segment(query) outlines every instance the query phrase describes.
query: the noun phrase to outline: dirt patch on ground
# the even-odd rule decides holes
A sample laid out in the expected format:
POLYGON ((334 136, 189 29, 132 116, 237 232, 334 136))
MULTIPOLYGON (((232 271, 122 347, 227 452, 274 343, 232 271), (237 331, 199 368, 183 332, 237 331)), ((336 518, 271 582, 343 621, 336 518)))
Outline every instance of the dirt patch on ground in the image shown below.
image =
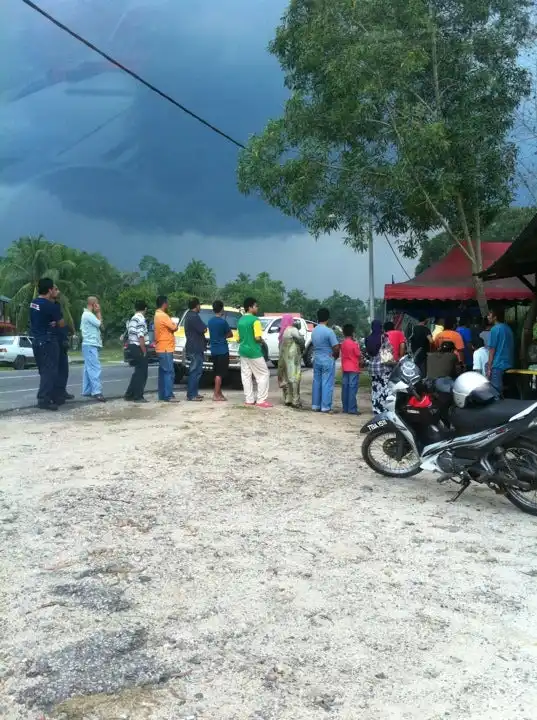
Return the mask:
POLYGON ((537 632, 535 628, 537 577, 536 522, 490 491, 470 489, 457 504, 447 505, 452 490, 424 476, 395 482, 373 475, 360 457, 360 419, 340 415, 326 416, 279 407, 267 412, 240 408, 240 394, 230 394, 230 402, 132 408, 120 402, 80 408, 53 416, 31 415, 2 420, 0 506, 1 559, 0 622, 0 715, 7 720, 32 720, 43 717, 67 720, 318 720, 330 717, 347 720, 530 720, 537 706, 537 632))

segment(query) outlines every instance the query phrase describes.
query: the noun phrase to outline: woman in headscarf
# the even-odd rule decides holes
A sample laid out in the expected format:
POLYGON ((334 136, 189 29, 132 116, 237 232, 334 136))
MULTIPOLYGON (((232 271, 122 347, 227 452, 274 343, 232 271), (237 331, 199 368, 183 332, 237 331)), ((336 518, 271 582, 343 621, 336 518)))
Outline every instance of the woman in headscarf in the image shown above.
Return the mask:
POLYGON ((386 363, 386 358, 391 354, 393 359, 393 350, 386 335, 383 332, 382 323, 378 320, 374 320, 371 325, 372 332, 366 339, 366 350, 369 360, 369 369, 371 380, 371 394, 373 411, 375 415, 384 412, 387 393, 388 379, 392 369, 391 365, 386 363))
POLYGON ((300 394, 300 387, 302 358, 305 346, 305 340, 300 333, 292 315, 286 314, 282 317, 279 334, 279 346, 278 379, 279 385, 282 390, 285 405, 297 408, 301 407, 300 394))

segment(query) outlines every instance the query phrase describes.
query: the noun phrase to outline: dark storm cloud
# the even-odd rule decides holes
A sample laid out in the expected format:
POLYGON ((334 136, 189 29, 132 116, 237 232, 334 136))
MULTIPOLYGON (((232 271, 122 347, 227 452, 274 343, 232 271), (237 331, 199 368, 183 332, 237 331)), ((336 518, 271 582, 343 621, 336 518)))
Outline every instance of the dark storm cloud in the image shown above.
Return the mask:
MULTIPOLYGON (((133 230, 191 231, 235 237, 289 232, 296 225, 258 199, 242 197, 236 188, 237 149, 108 64, 13 0, 7 0, 13 23, 8 50, 18 53, 17 70, 5 88, 11 101, 7 111, 11 133, 9 156, 1 158, 1 183, 8 184, 28 182, 55 195, 67 210, 89 217, 106 219, 133 230), (17 42, 23 34, 27 42, 17 42)), ((123 0, 113 3, 94 0, 70 4, 62 0, 43 0, 44 7, 127 63, 158 86, 241 141, 263 126, 269 116, 280 113, 284 97, 282 76, 276 63, 265 50, 285 3, 230 0, 223 9, 215 0, 202 0, 194 5, 163 0, 149 4, 123 0)))

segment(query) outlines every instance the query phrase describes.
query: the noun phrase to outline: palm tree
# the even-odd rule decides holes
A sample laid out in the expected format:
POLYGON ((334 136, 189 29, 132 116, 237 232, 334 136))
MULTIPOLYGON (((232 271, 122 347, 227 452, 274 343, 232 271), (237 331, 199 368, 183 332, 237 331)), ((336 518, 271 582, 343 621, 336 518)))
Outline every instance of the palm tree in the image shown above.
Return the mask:
POLYGON ((204 302, 212 302, 217 291, 216 279, 214 271, 203 262, 198 260, 191 260, 180 274, 180 290, 189 295, 198 297, 204 302))
POLYGON ((72 325, 71 305, 79 298, 83 284, 76 272, 76 264, 72 258, 70 250, 64 246, 47 241, 43 235, 22 237, 10 246, 0 267, 0 288, 3 293, 10 297, 17 327, 21 331, 27 330, 29 319, 29 304, 38 291, 38 283, 41 277, 51 277, 60 289, 62 305, 66 321, 72 325))

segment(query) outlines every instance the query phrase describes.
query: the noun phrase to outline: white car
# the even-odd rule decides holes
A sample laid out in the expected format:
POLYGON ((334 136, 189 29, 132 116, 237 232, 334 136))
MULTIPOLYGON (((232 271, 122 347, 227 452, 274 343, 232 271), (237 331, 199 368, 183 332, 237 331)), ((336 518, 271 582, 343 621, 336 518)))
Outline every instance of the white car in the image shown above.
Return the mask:
MULTIPOLYGON (((263 330, 263 337, 268 349, 266 360, 270 360, 276 366, 279 359, 279 332, 281 325, 282 315, 278 316, 259 317, 263 330)), ((304 364, 308 367, 312 367, 313 363, 313 347, 311 341, 311 330, 308 328, 317 324, 301 318, 296 318, 300 323, 299 331, 305 340, 304 364)))
POLYGON ((21 335, 19 336, 0 336, 0 364, 4 365, 7 364, 12 366, 17 370, 21 370, 31 365, 35 365, 35 361, 31 338, 29 336, 21 335))

